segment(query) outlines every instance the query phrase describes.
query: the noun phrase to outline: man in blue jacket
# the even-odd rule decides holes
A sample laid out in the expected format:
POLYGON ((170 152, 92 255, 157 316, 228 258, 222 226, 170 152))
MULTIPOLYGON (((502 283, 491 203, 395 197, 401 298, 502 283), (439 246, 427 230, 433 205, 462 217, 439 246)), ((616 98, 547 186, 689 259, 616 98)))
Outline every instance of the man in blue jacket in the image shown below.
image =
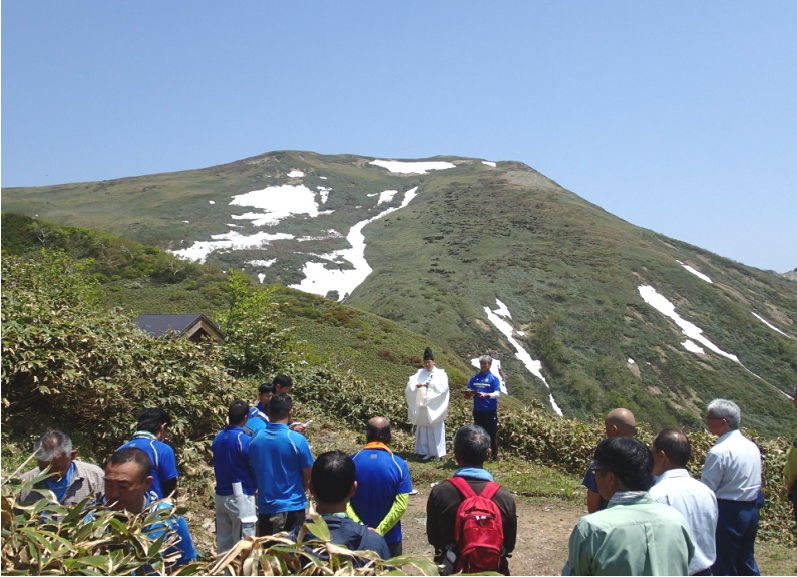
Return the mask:
POLYGON ((240 540, 250 536, 255 537, 257 518, 254 481, 249 462, 249 448, 252 438, 244 429, 243 425, 247 419, 248 406, 245 400, 232 401, 228 413, 228 425, 217 435, 212 444, 214 473, 216 480, 215 495, 217 554, 230 550, 240 540))
POLYGON ((466 397, 473 398, 474 404, 473 411, 474 423, 484 428, 490 434, 492 459, 495 462, 498 458, 497 416, 498 400, 501 390, 500 380, 490 370, 493 360, 490 355, 484 355, 479 358, 480 372, 472 376, 467 386, 466 397))

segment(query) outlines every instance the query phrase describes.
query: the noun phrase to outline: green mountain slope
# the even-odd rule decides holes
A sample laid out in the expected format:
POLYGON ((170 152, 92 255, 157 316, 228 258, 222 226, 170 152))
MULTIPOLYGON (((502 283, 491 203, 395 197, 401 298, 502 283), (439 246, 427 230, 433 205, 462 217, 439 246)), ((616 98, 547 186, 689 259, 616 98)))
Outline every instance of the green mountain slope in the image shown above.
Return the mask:
MULTIPOLYGON (((401 204, 403 195, 417 186, 417 196, 408 205, 364 226, 365 257, 373 272, 346 298, 346 304, 393 321, 446 350, 449 364, 459 359, 458 371, 467 376, 467 361, 489 349, 502 355, 511 394, 523 401, 537 400, 549 407, 549 390, 517 356, 517 349, 491 321, 485 309, 496 310, 500 301, 508 308, 516 345, 539 362, 554 399, 565 415, 585 418, 619 405, 628 406, 655 427, 676 424, 701 427, 705 404, 717 395, 734 399, 743 407, 744 423, 771 435, 791 428, 791 405, 785 395, 797 377, 797 284, 632 225, 587 202, 521 163, 503 162, 492 168, 478 160, 443 157, 428 160, 452 162, 453 168, 420 174, 400 174, 369 164, 370 158, 282 151, 204 170, 32 189, 3 189, 3 209, 68 224, 109 230, 164 249, 183 249, 233 230, 241 235, 282 233, 293 237, 209 254, 206 261, 221 268, 240 267, 284 285, 300 283, 307 262, 327 263, 329 268, 352 269, 351 262, 322 256, 350 246, 345 237, 354 225, 401 204), (250 209, 230 205, 232 197, 271 186, 285 186, 276 193, 289 197, 302 187, 329 194, 317 217, 298 213, 269 226, 230 217, 250 209), (692 352, 680 327, 644 300, 639 290, 650 285, 725 356, 701 344, 704 354, 692 352), (391 201, 379 205, 379 192, 397 190, 391 201), (708 276, 710 283, 685 268, 708 276), (275 261, 268 267, 253 262, 275 261)), ((323 340, 326 353, 346 360, 345 350, 358 351, 357 344, 337 339, 326 323, 300 316, 309 339, 323 340)), ((376 368, 384 357, 416 354, 388 341, 362 354, 376 368)), ((169 307, 181 308, 178 299, 167 301, 169 307)))

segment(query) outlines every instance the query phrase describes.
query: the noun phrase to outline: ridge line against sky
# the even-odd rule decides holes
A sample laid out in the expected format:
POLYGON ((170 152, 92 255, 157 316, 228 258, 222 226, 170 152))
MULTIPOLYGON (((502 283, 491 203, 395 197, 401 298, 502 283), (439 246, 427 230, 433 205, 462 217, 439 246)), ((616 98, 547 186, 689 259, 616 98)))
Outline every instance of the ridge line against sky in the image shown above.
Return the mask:
POLYGON ((347 153, 384 159, 420 159, 443 155, 522 161, 583 198, 628 221, 755 267, 783 272, 797 267, 797 161, 797 3, 783 0, 764 3, 729 1, 646 3, 630 2, 454 1, 308 1, 229 4, 206 1, 113 3, 82 0, 66 3, 7 0, 2 4, 2 186, 33 186, 109 179, 214 166, 277 150, 305 150, 323 154, 347 153))

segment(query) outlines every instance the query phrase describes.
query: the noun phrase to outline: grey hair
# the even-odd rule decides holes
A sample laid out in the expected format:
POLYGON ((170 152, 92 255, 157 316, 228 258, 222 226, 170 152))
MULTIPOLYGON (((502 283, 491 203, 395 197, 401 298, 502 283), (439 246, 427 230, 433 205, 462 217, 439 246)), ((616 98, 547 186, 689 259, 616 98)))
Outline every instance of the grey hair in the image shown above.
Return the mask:
POLYGON ((47 431, 41 435, 34 445, 35 458, 40 461, 49 462, 62 455, 67 456, 71 454, 72 448, 72 442, 68 435, 62 431, 57 429, 53 429, 47 431))
POLYGON ((734 430, 739 428, 741 419, 741 412, 739 406, 733 401, 725 399, 715 399, 710 402, 707 408, 707 411, 713 413, 714 416, 726 419, 731 429, 734 430))
POLYGON ((493 359, 489 354, 485 354, 478 358, 479 363, 483 362, 487 362, 491 365, 493 361, 493 359))
POLYGON ((462 427, 458 430, 454 438, 454 450, 461 458, 465 466, 474 466, 481 467, 486 459, 491 443, 491 439, 489 433, 479 425, 471 424, 462 427))

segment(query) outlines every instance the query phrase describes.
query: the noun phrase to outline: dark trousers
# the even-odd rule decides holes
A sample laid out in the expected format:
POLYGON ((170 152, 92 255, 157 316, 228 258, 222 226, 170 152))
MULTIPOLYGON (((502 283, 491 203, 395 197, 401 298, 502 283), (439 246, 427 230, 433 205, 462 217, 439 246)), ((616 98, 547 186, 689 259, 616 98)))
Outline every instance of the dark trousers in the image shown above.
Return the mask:
POLYGON ((473 413, 474 423, 484 428, 490 436, 491 440, 491 449, 493 459, 497 459, 498 455, 497 418, 497 411, 474 411, 473 413))
POLYGON ((718 522, 716 532, 716 560, 711 569, 714 575, 761 575, 754 557, 754 549, 759 521, 759 506, 756 501, 744 502, 718 499, 718 522))
POLYGON ((402 541, 400 540, 393 543, 387 543, 391 558, 401 555, 403 551, 402 541))
POLYGON ((294 527, 303 523, 305 516, 305 509, 278 513, 264 514, 258 514, 258 525, 257 536, 263 536, 273 535, 285 531, 291 531, 294 527))

